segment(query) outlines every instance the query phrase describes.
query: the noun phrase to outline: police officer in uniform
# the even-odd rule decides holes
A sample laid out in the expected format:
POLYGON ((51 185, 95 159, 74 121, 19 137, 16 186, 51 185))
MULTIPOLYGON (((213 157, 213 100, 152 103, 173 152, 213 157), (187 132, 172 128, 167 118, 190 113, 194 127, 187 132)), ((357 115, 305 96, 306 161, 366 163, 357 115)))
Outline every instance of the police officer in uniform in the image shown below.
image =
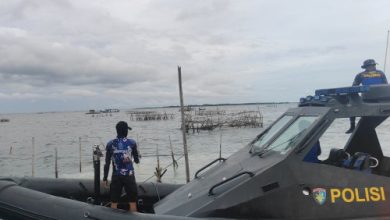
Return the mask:
POLYGON ((135 163, 139 163, 139 158, 136 141, 127 138, 128 130, 132 130, 125 121, 121 121, 116 124, 117 138, 109 141, 106 147, 106 152, 103 181, 105 186, 108 187, 108 183, 107 178, 110 166, 111 161, 112 159, 113 169, 110 187, 111 208, 116 208, 122 193, 122 188, 124 188, 126 193, 130 208, 130 211, 137 211, 136 203, 137 191, 137 187, 135 178, 134 174, 133 159, 135 163))
MULTIPOLYGON (((358 74, 357 74, 353 82, 353 86, 357 86, 361 84, 364 85, 384 84, 388 84, 387 79, 385 75, 382 71, 376 69, 376 64, 377 64, 374 59, 366 59, 361 67, 362 68, 366 70, 362 72, 358 74)), ((350 120, 350 128, 346 133, 348 134, 353 132, 355 128, 355 117, 351 117, 350 120)))

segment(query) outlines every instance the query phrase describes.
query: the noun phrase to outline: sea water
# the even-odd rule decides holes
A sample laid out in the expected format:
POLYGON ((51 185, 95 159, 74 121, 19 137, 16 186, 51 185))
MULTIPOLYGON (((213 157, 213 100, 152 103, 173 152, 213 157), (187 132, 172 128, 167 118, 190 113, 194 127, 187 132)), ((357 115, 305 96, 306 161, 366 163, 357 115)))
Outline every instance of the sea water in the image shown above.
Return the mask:
MULTIPOLYGON (((118 113, 93 115, 85 114, 85 112, 64 112, 13 114, 3 115, 3 117, 10 118, 10 122, 0 124, 0 176, 15 176, 19 177, 28 176, 55 178, 55 148, 58 153, 58 170, 60 178, 93 178, 93 170, 92 155, 93 147, 99 145, 103 151, 108 141, 116 136, 115 125, 118 121, 125 120, 134 129, 129 132, 129 137, 137 141, 140 153, 142 156, 140 164, 135 165, 135 169, 137 181, 155 181, 154 173, 157 165, 156 152, 158 147, 160 167, 168 169, 161 181, 173 183, 185 183, 185 173, 182 134, 180 128, 180 113, 178 108, 159 108, 155 109, 137 109, 137 111, 155 111, 161 113, 173 114, 174 118, 170 120, 142 121, 133 121, 124 109, 118 113), (179 165, 177 169, 173 169, 171 155, 171 145, 179 165), (79 169, 80 164, 80 155, 82 168, 81 173, 79 169), (79 151, 81 143, 81 156, 79 151)), ((264 127, 244 127, 238 128, 224 127, 215 129, 211 131, 189 132, 187 138, 191 180, 195 172, 206 164, 219 157, 220 147, 222 156, 226 158, 246 145, 289 108, 295 107, 296 103, 292 104, 252 105, 205 107, 208 110, 222 110, 228 113, 244 111, 260 111, 263 116, 264 127)), ((342 148, 349 135, 344 134, 349 125, 349 119, 340 119, 338 123, 334 123, 326 136, 321 141, 324 152, 333 147, 342 148)), ((390 135, 386 134, 390 124, 386 122, 378 131, 382 147, 390 142, 390 135)), ((322 159, 327 158, 327 153, 321 155, 322 159)), ((101 160, 101 168, 103 168, 104 156, 101 160)))

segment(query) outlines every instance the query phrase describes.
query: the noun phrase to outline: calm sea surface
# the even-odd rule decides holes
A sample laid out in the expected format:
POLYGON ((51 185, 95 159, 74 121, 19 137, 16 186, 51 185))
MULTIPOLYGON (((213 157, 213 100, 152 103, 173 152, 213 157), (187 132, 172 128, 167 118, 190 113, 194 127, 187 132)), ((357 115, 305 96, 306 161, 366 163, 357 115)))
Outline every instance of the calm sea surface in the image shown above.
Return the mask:
MULTIPOLYGON (((94 145, 101 145, 102 150, 107 142, 116 136, 115 125, 120 120, 127 121, 133 130, 129 132, 129 137, 135 139, 138 143, 140 152, 142 156, 140 164, 135 166, 137 181, 154 180, 153 174, 157 163, 156 156, 156 147, 159 149, 161 167, 167 167, 167 171, 163 178, 163 182, 185 183, 185 174, 181 131, 180 130, 180 113, 177 108, 163 108, 151 110, 163 113, 174 113, 174 120, 158 121, 132 121, 125 110, 105 116, 97 116, 93 117, 82 112, 67 112, 0 115, 4 118, 9 118, 10 122, 0 123, 0 176, 32 176, 32 147, 34 138, 35 154, 34 172, 36 177, 54 177, 54 157, 55 147, 58 151, 58 157, 59 177, 66 178, 93 178, 92 150, 94 145), (179 163, 178 169, 174 170, 172 164, 169 136, 172 143, 173 150, 179 163), (79 172, 79 137, 81 141, 82 173, 79 172)), ((245 128, 224 128, 211 131, 202 131, 198 134, 190 132, 187 136, 190 164, 191 178, 199 168, 219 157, 219 146, 222 145, 222 156, 227 157, 247 144, 265 128, 255 128, 247 127, 245 128)), ((255 111, 260 110, 263 115, 264 127, 266 127, 289 108, 297 106, 294 104, 279 104, 277 105, 260 105, 222 106, 217 108, 226 112, 255 111)), ((324 152, 330 148, 342 148, 349 136, 343 133, 348 127, 349 123, 348 119, 340 119, 339 123, 334 123, 329 131, 320 141, 324 152)), ((382 145, 386 154, 390 148, 390 135, 385 133, 389 131, 389 124, 387 121, 378 131, 382 145)), ((207 110, 216 110, 216 107, 207 107, 207 110)), ((325 153, 320 157, 325 158, 325 153)), ((104 161, 102 157, 102 168, 104 161)))

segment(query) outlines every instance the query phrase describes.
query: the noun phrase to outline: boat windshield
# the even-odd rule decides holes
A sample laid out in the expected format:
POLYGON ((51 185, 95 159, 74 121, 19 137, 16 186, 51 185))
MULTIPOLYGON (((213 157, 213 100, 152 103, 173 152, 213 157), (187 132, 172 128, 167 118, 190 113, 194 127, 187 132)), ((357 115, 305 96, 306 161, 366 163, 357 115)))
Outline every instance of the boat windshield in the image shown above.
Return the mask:
POLYGON ((283 133, 279 135, 279 137, 268 146, 264 149, 262 150, 261 155, 272 150, 273 151, 279 152, 282 154, 284 154, 294 146, 296 140, 298 140, 301 135, 303 135, 307 128, 311 126, 313 123, 318 117, 316 116, 303 116, 301 117, 300 117, 291 124, 283 133))
MULTIPOLYGON (((268 146, 263 146, 266 142, 266 141, 261 145, 255 145, 261 147, 256 148, 254 152, 259 152, 261 155, 271 150, 283 153, 287 152, 294 144, 297 139, 303 134, 306 129, 312 125, 314 121, 319 117, 317 116, 301 116, 296 120, 268 146)), ((278 123, 277 123, 272 127, 278 125, 278 130, 280 130, 291 118, 285 119, 281 118, 278 123), (283 126, 280 126, 281 122, 283 126), (283 123, 285 120, 288 121, 283 123)), ((273 132, 273 136, 277 132, 273 132)), ((257 142, 261 141, 261 137, 257 142)), ((272 137, 268 137, 267 136, 268 140, 272 137)), ((286 117, 291 117, 290 115, 286 117)), ((271 127, 270 131, 273 129, 271 127)))
POLYGON ((286 115, 281 118, 270 128, 257 140, 253 143, 252 144, 253 153, 260 152, 261 150, 268 141, 281 129, 294 117, 286 115))

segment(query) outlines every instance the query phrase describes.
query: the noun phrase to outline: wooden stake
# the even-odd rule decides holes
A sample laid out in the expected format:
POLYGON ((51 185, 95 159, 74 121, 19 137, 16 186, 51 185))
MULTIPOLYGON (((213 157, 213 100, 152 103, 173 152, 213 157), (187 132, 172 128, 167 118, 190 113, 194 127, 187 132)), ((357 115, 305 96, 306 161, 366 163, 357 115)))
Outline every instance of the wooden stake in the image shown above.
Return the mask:
POLYGON ((187 184, 190 180, 190 177, 189 162, 187 146, 186 133, 185 122, 184 107, 183 94, 182 87, 181 68, 182 67, 178 66, 178 71, 179 89, 180 96, 181 114, 181 123, 183 140, 183 144, 185 161, 186 179, 187 184))
POLYGON ((161 170, 159 157, 159 153, 158 144, 156 147, 157 163, 156 172, 157 182, 160 182, 161 184, 161 170))
POLYGON ((174 155, 173 148, 170 136, 169 135, 169 139, 171 152, 172 163, 174 171, 176 171, 177 167, 178 169, 178 164, 176 160, 174 155))
POLYGON ((55 178, 58 178, 58 152, 56 147, 55 150, 55 178))
POLYGON ((161 180, 164 174, 166 173, 167 169, 165 169, 161 168, 160 164, 159 155, 158 144, 156 147, 157 163, 157 168, 156 166, 155 171, 154 173, 157 179, 157 182, 161 183, 162 182, 161 180))
POLYGON ((388 30, 387 38, 386 49, 385 53, 384 68, 384 74, 386 71, 386 64, 387 58, 388 48, 389 40, 390 30, 388 30))
POLYGON ((220 141, 219 154, 219 158, 222 158, 222 131, 221 129, 220 136, 220 141))
POLYGON ((35 139, 36 138, 32 137, 32 177, 36 176, 35 175, 35 167, 34 169, 35 165, 35 139))
POLYGON ((139 156, 139 158, 143 157, 141 155, 140 148, 139 135, 137 132, 137 137, 136 141, 137 145, 137 152, 139 156))
POLYGON ((81 137, 79 137, 79 171, 81 174, 82 170, 82 150, 81 137))

